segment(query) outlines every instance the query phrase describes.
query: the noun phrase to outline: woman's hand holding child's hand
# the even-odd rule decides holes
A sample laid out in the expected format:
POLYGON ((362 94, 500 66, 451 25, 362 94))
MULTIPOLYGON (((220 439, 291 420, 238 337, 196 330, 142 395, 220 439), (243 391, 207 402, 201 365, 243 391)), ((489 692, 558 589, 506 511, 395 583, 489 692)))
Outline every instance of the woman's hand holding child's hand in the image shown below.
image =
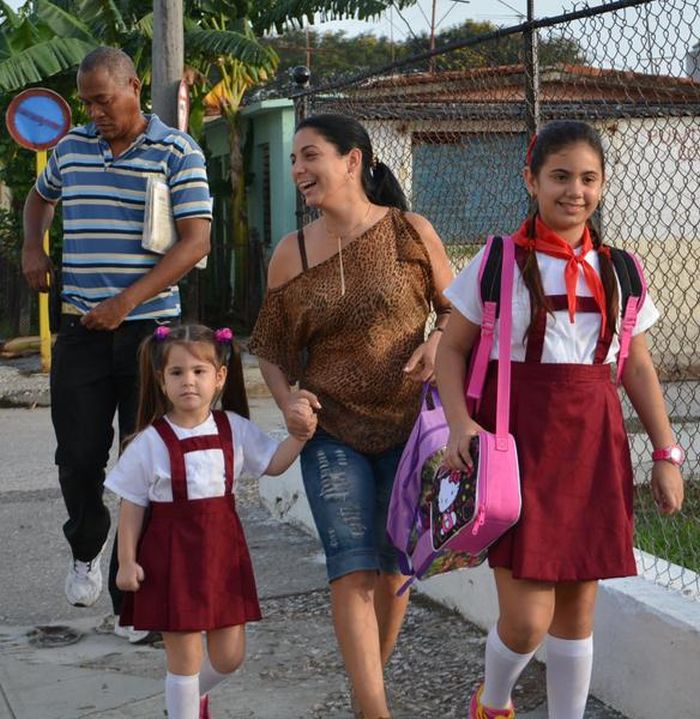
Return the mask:
POLYGON ((289 434, 278 446, 265 472, 268 476, 279 476, 289 467, 298 456, 306 443, 314 434, 317 424, 317 417, 313 408, 320 409, 320 404, 314 394, 305 390, 301 390, 291 393, 282 409, 289 434))
POLYGON ((121 563, 119 565, 116 580, 117 587, 123 591, 138 591, 140 585, 143 581, 145 576, 143 568, 136 562, 121 563))
POLYGON ((684 486, 679 467, 667 461, 662 460, 654 462, 652 472, 651 487, 654 500, 661 514, 670 515, 675 513, 681 509, 684 496, 684 486))
POLYGON ((483 431, 483 428, 477 423, 472 420, 458 430, 451 429, 450 432, 445 455, 445 465, 452 470, 465 471, 470 470, 473 466, 473 459, 470 454, 469 447, 471 440, 479 431, 483 431))
POLYGON ((306 441, 312 437, 316 429, 318 420, 315 411, 321 408, 318 398, 311 392, 304 390, 300 390, 291 393, 289 399, 284 405, 283 412, 288 431, 293 436, 299 440, 306 441))

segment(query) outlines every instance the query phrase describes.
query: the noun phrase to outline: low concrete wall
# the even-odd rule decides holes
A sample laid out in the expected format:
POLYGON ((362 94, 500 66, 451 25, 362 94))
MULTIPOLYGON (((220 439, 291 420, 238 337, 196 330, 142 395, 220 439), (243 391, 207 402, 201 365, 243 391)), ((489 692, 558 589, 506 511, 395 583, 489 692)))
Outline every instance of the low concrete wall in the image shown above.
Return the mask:
MULTIPOLYGON (((697 691, 700 684, 700 601, 689 599, 639 577, 601 582, 596 614, 594 668, 591 693, 633 719, 657 719, 671 717, 698 717, 697 691)), ((458 611, 467 619, 488 630, 497 617, 497 599, 491 571, 483 565, 475 569, 457 571, 419 583, 417 589, 431 598, 458 611)), ((316 535, 297 461, 282 477, 262 479, 260 483, 261 498, 272 514, 282 520, 296 524, 316 535)))

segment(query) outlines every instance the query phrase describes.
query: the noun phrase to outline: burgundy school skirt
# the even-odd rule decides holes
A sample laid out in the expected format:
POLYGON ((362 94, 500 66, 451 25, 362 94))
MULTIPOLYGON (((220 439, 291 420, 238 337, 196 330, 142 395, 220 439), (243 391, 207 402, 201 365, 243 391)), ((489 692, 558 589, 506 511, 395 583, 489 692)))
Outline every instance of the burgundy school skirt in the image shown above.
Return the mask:
MULTIPOLYGON (((633 551, 633 478, 628 440, 624 425, 621 405, 608 365, 513 363, 512 368, 510 430, 516 439, 522 483, 522 513, 518 523, 489 548, 489 566, 510 569, 515 578, 545 581, 577 581, 636 575, 636 566, 633 551)), ((482 404, 476 415, 477 422, 491 431, 495 430, 496 362, 491 362, 489 369, 482 404)))
POLYGON ((138 592, 126 592, 119 623, 141 629, 164 631, 201 631, 242 624, 261 619, 252 565, 243 530, 236 510, 233 495, 168 503, 153 502, 150 506, 150 515, 140 542, 137 560, 144 570, 145 577, 138 592))

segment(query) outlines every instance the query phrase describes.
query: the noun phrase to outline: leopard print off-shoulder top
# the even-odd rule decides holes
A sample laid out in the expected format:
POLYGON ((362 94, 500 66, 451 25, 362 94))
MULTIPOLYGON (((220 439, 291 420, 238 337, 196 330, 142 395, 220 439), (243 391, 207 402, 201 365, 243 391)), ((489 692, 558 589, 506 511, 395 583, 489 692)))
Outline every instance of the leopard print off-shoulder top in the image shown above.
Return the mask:
POLYGON ((318 415, 320 428, 362 453, 375 454, 396 446, 406 441, 419 409, 421 386, 406 377, 403 368, 415 349, 424 339, 425 324, 436 294, 429 254, 419 235, 400 210, 391 208, 383 218, 344 248, 342 257, 346 291, 341 297, 339 258, 337 254, 297 275, 285 284, 267 292, 251 338, 250 350, 258 356, 280 367, 290 382, 317 394, 322 407, 318 415))

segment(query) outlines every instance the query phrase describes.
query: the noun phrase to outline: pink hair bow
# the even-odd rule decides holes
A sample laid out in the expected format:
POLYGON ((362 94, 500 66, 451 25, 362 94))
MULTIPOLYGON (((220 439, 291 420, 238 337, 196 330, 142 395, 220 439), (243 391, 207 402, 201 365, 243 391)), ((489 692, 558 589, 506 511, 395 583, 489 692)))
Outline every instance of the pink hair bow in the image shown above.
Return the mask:
POLYGON ((160 342, 165 340, 168 336, 170 332, 170 326, 162 325, 157 327, 154 331, 153 335, 155 339, 160 342))
POLYGON ((232 343, 234 335, 231 329, 227 327, 220 328, 214 331, 214 336, 216 342, 223 344, 228 344, 232 343))

